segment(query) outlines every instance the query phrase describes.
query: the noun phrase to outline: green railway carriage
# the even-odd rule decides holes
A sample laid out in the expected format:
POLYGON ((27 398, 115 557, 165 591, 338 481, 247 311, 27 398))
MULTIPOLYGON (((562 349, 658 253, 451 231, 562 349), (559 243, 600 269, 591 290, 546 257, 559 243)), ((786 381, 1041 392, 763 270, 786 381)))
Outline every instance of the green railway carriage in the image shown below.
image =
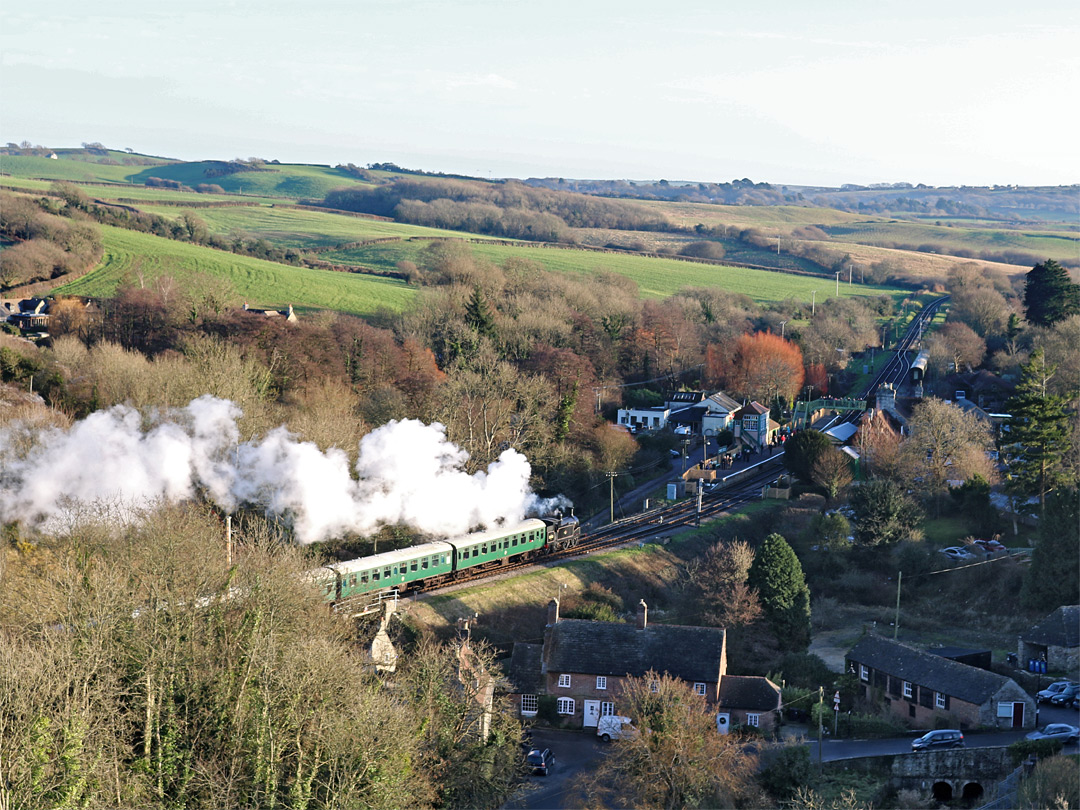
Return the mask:
POLYGON ((530 519, 509 529, 504 528, 496 530, 480 532, 449 541, 455 547, 455 571, 492 564, 499 564, 521 555, 538 553, 544 549, 548 539, 548 525, 538 519, 530 519))
POLYGON ((332 564, 325 567, 333 572, 323 583, 324 597, 329 601, 337 601, 361 594, 388 588, 407 590, 408 585, 425 579, 446 577, 454 570, 453 547, 445 541, 436 541, 358 559, 332 564))

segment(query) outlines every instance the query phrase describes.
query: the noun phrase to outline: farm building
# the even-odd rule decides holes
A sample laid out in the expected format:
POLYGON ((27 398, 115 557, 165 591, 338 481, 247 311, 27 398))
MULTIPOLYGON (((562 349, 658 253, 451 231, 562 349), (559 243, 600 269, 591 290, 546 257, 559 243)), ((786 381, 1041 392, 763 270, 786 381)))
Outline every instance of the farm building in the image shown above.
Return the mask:
POLYGON ((548 618, 543 644, 515 644, 508 672, 522 718, 536 715, 541 694, 557 698, 557 710, 571 725, 594 729, 602 716, 625 713, 618 700, 628 677, 642 678, 651 670, 685 681, 717 715, 718 725, 747 724, 767 730, 774 727, 780 705, 780 689, 766 678, 745 676, 732 680, 727 674, 726 632, 718 628, 649 624, 646 603, 639 602, 635 624, 568 619, 560 619, 558 599, 548 604, 548 618))
POLYGON ((1035 701, 1011 678, 869 634, 863 637, 846 656, 848 671, 857 676, 861 687, 861 697, 866 701, 889 712, 916 728, 932 728, 942 725, 963 729, 982 728, 1031 728, 1035 722, 1035 701))

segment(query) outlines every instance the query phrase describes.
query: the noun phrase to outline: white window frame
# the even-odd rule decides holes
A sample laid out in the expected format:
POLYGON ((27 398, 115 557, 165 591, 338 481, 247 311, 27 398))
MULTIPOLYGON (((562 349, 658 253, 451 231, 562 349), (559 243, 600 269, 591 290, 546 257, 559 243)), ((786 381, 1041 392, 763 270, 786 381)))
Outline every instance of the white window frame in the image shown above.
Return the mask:
POLYGON ((869 670, 867 666, 860 664, 860 680, 864 682, 869 682, 869 670))
POLYGON ((913 686, 911 682, 905 681, 903 683, 903 697, 910 699, 913 697, 913 686))
POLYGON ((600 712, 601 717, 614 715, 614 706, 613 702, 609 701, 601 701, 600 712))
POLYGON ((703 682, 695 682, 693 686, 694 694, 701 696, 705 696, 707 693, 707 685, 703 682))
POLYGON ((607 690, 607 680, 606 676, 596 676, 596 690, 607 690))
POLYGON ((756 713, 748 713, 746 717, 746 723, 748 726, 759 727, 760 725, 760 714, 756 713))
POLYGON ((946 697, 944 693, 939 692, 935 692, 935 704, 936 708, 944 710, 946 707, 945 703, 946 701, 946 697))
POLYGON ((538 696, 535 694, 521 694, 521 715, 531 717, 536 715, 538 710, 538 696), (527 708, 528 704, 532 708, 527 708))
POLYGON ((659 681, 650 681, 650 693, 659 693, 659 681))
POLYGON ((563 697, 557 699, 557 710, 559 715, 574 715, 576 708, 576 701, 572 698, 561 698, 563 697))
POLYGON ((571 685, 571 678, 570 674, 563 673, 559 675, 558 682, 558 686, 562 688, 569 688, 571 685))

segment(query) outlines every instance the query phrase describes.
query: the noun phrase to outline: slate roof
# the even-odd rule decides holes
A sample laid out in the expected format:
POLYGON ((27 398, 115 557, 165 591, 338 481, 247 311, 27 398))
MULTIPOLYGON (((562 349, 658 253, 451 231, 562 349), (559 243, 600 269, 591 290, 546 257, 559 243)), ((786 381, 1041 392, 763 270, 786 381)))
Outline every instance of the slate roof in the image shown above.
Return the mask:
POLYGON ((719 693, 719 706, 723 708, 735 708, 751 710, 771 711, 780 709, 781 697, 780 688, 766 677, 758 676, 734 676, 726 675, 721 679, 719 693))
POLYGON ((562 618, 550 630, 550 637, 546 646, 546 671, 554 673, 577 673, 618 677, 627 676, 641 677, 651 670, 694 682, 715 682, 719 675, 725 640, 725 630, 716 628, 650 624, 642 631, 636 625, 562 618))
POLYGON ((1008 683, 1012 679, 979 668, 957 662, 892 641, 877 636, 867 635, 860 640, 847 655, 847 659, 913 683, 976 705, 982 705, 1008 683))
POLYGON ((507 677, 513 686, 514 690, 523 694, 535 694, 543 691, 543 681, 541 670, 543 644, 514 643, 511 658, 505 669, 507 677))
POLYGON ((1049 646, 1058 646, 1068 648, 1074 648, 1080 646, 1080 605, 1059 607, 1045 619, 1035 625, 1020 637, 1025 642, 1049 646))
POLYGON ((748 414, 760 415, 769 412, 769 410, 756 401, 752 401, 735 413, 736 418, 740 418, 745 415, 748 414))
POLYGON ((669 413, 668 422, 676 424, 690 424, 700 422, 702 418, 707 412, 707 408, 703 405, 696 405, 689 407, 680 409, 669 413))
POLYGON ((738 402, 723 392, 721 391, 710 395, 708 399, 714 402, 724 410, 732 413, 737 410, 740 406, 738 402))

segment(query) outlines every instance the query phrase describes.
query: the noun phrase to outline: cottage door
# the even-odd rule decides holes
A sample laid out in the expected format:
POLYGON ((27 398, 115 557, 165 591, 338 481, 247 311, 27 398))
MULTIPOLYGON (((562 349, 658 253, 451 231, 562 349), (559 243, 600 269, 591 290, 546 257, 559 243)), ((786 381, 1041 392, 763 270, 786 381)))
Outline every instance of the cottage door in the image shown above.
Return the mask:
POLYGON ((1022 702, 1014 702, 1013 705, 1013 723, 1012 721, 1013 728, 1024 728, 1024 714, 1025 704, 1022 702))
POLYGON ((583 723, 584 727, 597 727, 600 715, 600 701, 596 700, 584 700, 584 718, 583 723))
POLYGON ((730 713, 726 712, 718 712, 716 716, 717 730, 719 734, 727 734, 730 729, 730 713))

